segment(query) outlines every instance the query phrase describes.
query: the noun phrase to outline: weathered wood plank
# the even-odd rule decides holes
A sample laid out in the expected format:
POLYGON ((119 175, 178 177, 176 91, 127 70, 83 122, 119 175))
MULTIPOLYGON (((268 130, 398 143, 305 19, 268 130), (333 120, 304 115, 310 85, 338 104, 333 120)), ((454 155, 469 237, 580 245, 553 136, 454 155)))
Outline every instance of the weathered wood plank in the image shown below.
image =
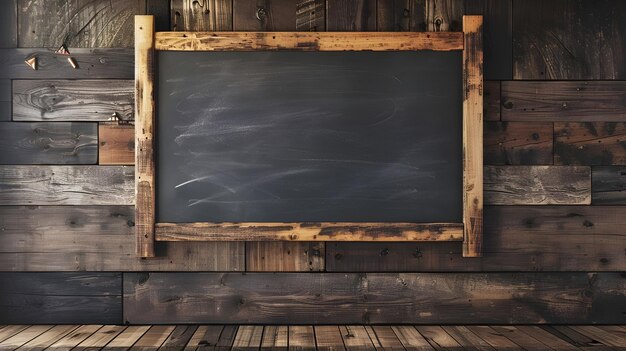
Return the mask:
POLYGON ((100 123, 98 127, 98 163, 101 165, 135 165, 135 130, 133 125, 119 125, 116 123, 100 123))
POLYGON ((591 204, 591 168, 581 166, 485 166, 484 185, 485 203, 489 205, 562 205, 591 204))
POLYGON ((468 329, 466 326, 442 326, 442 330, 443 329, 462 345, 464 346, 465 350, 480 351, 494 351, 495 349, 491 347, 488 343, 468 329))
POLYGON ((216 347, 219 350, 230 350, 234 342, 238 330, 238 326, 234 325, 228 325, 223 328, 222 332, 219 337, 216 347))
POLYGON ((170 0, 171 11, 170 9, 171 17, 170 22, 171 30, 176 31, 228 31, 233 30, 233 14, 232 1, 210 0, 197 1, 189 0, 170 0))
POLYGON ((17 0, 5 0, 0 3, 0 33, 2 33, 2 36, 0 36, 0 48, 13 48, 17 47, 17 0))
POLYGON ((325 244, 322 242, 262 242, 255 241, 246 243, 246 271, 277 271, 281 272, 298 271, 324 271, 325 267, 324 263, 325 259, 325 244))
POLYGON ((80 326, 75 329, 71 332, 62 338, 58 340, 49 347, 50 350, 61 351, 67 351, 74 350, 75 345, 76 346, 88 337, 94 333, 98 332, 102 325, 95 325, 92 324, 80 326))
POLYGON ((0 164, 11 164, 15 165, 32 164, 97 164, 97 145, 98 138, 97 125, 93 123, 67 122, 51 123, 44 122, 38 123, 0 122, 0 164))
POLYGON ((178 271, 243 271, 245 267, 244 243, 224 242, 163 243, 157 243, 156 252, 157 257, 147 260, 140 260, 135 257, 134 246, 134 208, 130 206, 1 206, 0 211, 0 264, 1 270, 24 271, 159 271, 163 270, 178 271))
POLYGON ((562 81, 558 82, 512 81, 505 81, 501 83, 502 115, 502 121, 554 121, 558 122, 573 121, 607 121, 622 122, 626 121, 626 106, 623 101, 626 97, 626 82, 620 81, 562 81))
POLYGON ((480 257, 482 253, 483 229, 483 98, 483 38, 482 34, 483 20, 482 16, 463 16, 464 47, 463 52, 463 126, 462 130, 463 146, 463 222, 464 226, 463 253, 465 257, 480 257))
POLYGON ((55 48, 64 43, 69 47, 133 47, 133 16, 145 13, 145 0, 116 0, 102 1, 92 0, 70 1, 19 0, 19 47, 48 47, 55 48))
POLYGON ((591 338, 595 340, 599 341, 608 346, 620 348, 624 347, 626 344, 626 337, 621 336, 617 333, 608 332, 595 326, 574 326, 567 326, 570 328, 581 334, 591 338))
POLYGON ((83 341, 78 345, 71 350, 74 351, 90 351, 99 350, 105 346, 115 338, 122 332, 127 328, 125 326, 113 325, 106 325, 101 328, 98 332, 93 334, 83 341))
POLYGON ((501 90, 501 81, 484 81, 484 104, 483 102, 484 120, 487 121, 500 121, 501 117, 501 102, 500 98, 501 90))
POLYGON ((66 335, 78 327, 75 325, 56 325, 47 331, 32 340, 21 346, 18 350, 23 351, 28 351, 43 350, 47 348, 56 341, 62 338, 66 335))
POLYGON ((34 48, 28 49, 23 48, 19 49, 0 49, 0 79, 133 79, 134 63, 132 49, 122 48, 116 48, 72 49, 72 56, 78 64, 79 69, 74 69, 67 61, 67 56, 54 54, 54 50, 43 48, 34 48), (38 70, 34 70, 24 63, 25 59, 33 55, 37 57, 38 70))
POLYGON ((316 342, 317 349, 321 351, 341 350, 345 350, 345 348, 341 334, 338 326, 314 326, 316 342))
POLYGON ((435 350, 451 350, 449 351, 458 350, 463 350, 463 347, 452 337, 444 330, 439 326, 417 326, 415 327, 418 331, 428 342, 435 350))
POLYGON ((121 322, 121 290, 122 278, 120 273, 22 273, 6 273, 0 273, 0 303, 3 307, 3 312, 0 316, 0 323, 17 324, 31 323, 42 324, 50 323, 69 324, 86 324, 90 323, 107 324, 117 324, 121 322))
POLYGON ((232 351, 246 351, 255 349, 259 349, 262 341, 263 326, 258 325, 254 326, 248 325, 239 326, 237 333, 232 346, 232 351))
POLYGON ((528 123, 522 122, 486 122, 484 126, 484 163, 487 165, 549 165, 553 163, 553 123, 537 122, 528 123))
POLYGON ((462 25, 462 17, 464 13, 463 5, 463 1, 459 0, 418 0, 414 1, 406 0, 381 0, 377 2, 377 30, 382 31, 428 31, 432 32, 439 31, 461 31, 462 25))
POLYGON ((174 330, 175 326, 169 326, 165 325, 163 326, 153 326, 143 335, 141 337, 128 351, 152 351, 158 349, 174 330))
POLYGON ((626 207, 614 206, 486 206, 485 211, 485 237, 483 258, 470 260, 461 258, 461 246, 457 243, 327 243, 326 271, 350 272, 393 271, 597 271, 621 271, 626 265, 626 257, 623 253, 626 248, 626 231, 626 207))
POLYGON ((233 25, 233 29, 237 31, 293 31, 296 27, 296 2, 292 0, 260 0, 256 1, 242 0, 233 0, 232 17, 233 25))
POLYGON ((405 348, 409 350, 418 350, 429 351, 433 350, 433 349, 423 336, 412 326, 392 326, 393 330, 405 348))
POLYGON ((183 350, 197 330, 198 326, 190 326, 180 325, 175 327, 171 333, 159 348, 159 351, 174 351, 183 350))
POLYGON ((12 91, 11 84, 11 80, 7 79, 0 79, 0 121, 10 121, 12 113, 11 109, 12 109, 11 105, 12 95, 11 97, 12 91))
POLYGON ((0 350, 13 350, 18 348, 29 341, 37 337, 45 332, 49 330, 54 326, 51 325, 35 325, 29 327, 10 337, 0 342, 0 350))
POLYGON ((136 343, 150 328, 150 326, 128 326, 124 331, 120 333, 110 342, 101 350, 103 351, 109 351, 126 350, 136 343))
MULTIPOLYGON (((173 0, 171 5, 169 0, 146 0, 146 10, 145 14, 149 15, 153 15, 155 19, 155 31, 166 31, 170 30, 170 17, 172 12, 170 8, 173 4, 173 0)), ((222 1, 226 4, 228 2, 222 1)))
POLYGON ((544 344, 540 341, 525 333, 521 331, 515 326, 491 326, 490 328, 511 341, 516 345, 521 346, 525 350, 548 351, 553 351, 553 349, 544 344))
POLYGON ((13 121, 106 121, 114 117, 124 120, 132 120, 134 116, 134 110, 133 81, 127 80, 13 80, 13 121))
POLYGON ((325 12, 326 0, 299 0, 296 4, 296 31, 325 31, 325 22, 326 16, 325 12))
POLYGON ((289 349, 295 351, 311 350, 316 351, 316 344, 313 326, 288 326, 288 339, 289 349))
POLYGON ((467 328, 472 332, 484 340, 493 347, 497 350, 502 350, 525 351, 521 347, 494 330, 488 326, 468 326, 467 328))
POLYGON ((0 330, 0 342, 12 337, 16 335, 30 327, 30 325, 5 325, 7 326, 3 326, 0 330))
POLYGON ((555 135, 554 160, 555 164, 574 165, 626 165, 626 122, 619 123, 611 122, 567 122, 563 123, 555 123, 555 135))
MULTIPOLYGON (((261 343, 260 350, 283 350, 287 349, 289 345, 289 326, 265 326, 263 331, 263 335, 261 343)), ((313 341, 313 345, 315 345, 315 341, 313 341)))
POLYGON ((359 0, 355 1, 349 0, 326 0, 326 30, 331 31, 357 31, 361 32, 368 31, 375 31, 377 24, 377 2, 372 0, 359 0))
POLYGON ((626 51, 622 48, 626 47, 626 28, 623 24, 626 19, 626 2, 616 0, 584 1, 555 0, 557 1, 527 0, 513 2, 513 61, 514 79, 626 79, 626 51))
POLYGON ((134 201, 134 174, 133 167, 117 166, 0 166, 0 202, 4 205, 132 205, 134 201))
POLYGON ((563 351, 575 351, 579 350, 579 349, 566 341, 557 337, 538 326, 516 326, 517 329, 524 333, 531 336, 537 340, 550 347, 554 350, 563 351))
POLYGON ((592 205, 626 205, 626 166, 594 166, 592 169, 592 205))
POLYGON ((193 335, 184 349, 185 351, 206 350, 213 350, 218 342, 224 326, 218 325, 200 325, 197 329, 193 335))
POLYGON ((561 339, 565 340, 571 344, 576 346, 583 350, 587 350, 610 351, 611 349, 607 347, 600 342, 592 339, 571 329, 566 326, 541 326, 539 327, 554 335, 561 339))
POLYGON ((338 326, 341 333, 346 350, 358 350, 363 351, 372 350, 376 350, 376 349, 366 330, 363 326, 355 325, 349 325, 345 326, 338 326))
POLYGON ((315 324, 331 320, 340 324, 410 323, 421 324, 448 323, 618 323, 623 320, 623 307, 626 300, 626 279, 619 273, 460 273, 380 274, 286 273, 282 274, 260 273, 237 274, 233 273, 124 273, 124 308, 125 320, 131 323, 196 323, 209 320, 213 323, 266 323, 315 324))

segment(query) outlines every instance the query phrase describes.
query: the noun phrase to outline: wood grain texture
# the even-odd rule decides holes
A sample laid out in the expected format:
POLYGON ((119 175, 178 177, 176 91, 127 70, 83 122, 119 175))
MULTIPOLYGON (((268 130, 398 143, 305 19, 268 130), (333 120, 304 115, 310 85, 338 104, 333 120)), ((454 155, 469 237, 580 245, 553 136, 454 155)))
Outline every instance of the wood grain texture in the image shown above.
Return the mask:
POLYGON ((170 0, 170 11, 171 17, 170 22, 171 30, 176 31, 228 31, 233 30, 233 12, 232 1, 212 0, 204 0, 200 1, 188 0, 170 0))
POLYGON ((464 273, 380 274, 286 273, 278 275, 269 273, 227 274, 213 273, 126 273, 124 277, 124 319, 131 323, 201 323, 209 321, 213 323, 274 323, 312 324, 332 321, 339 324, 412 323, 418 324, 447 323, 547 323, 575 321, 579 323, 615 323, 623 320, 623 303, 626 298, 624 277, 618 273, 464 273))
POLYGON ((134 107, 133 82, 128 80, 13 80, 13 121, 106 121, 115 116, 126 121, 134 119, 134 107))
POLYGON ((156 32, 155 50, 196 51, 240 51, 273 50, 324 51, 352 51, 425 50, 446 51, 463 49, 463 36, 461 32, 415 33, 385 33, 347 32, 269 32, 258 33, 237 32, 156 32))
POLYGON ((582 205, 591 203, 591 171, 589 167, 575 166, 485 166, 484 187, 485 204, 492 205, 582 205))
POLYGON ((119 125, 115 122, 111 123, 100 123, 98 126, 98 163, 101 165, 135 165, 135 130, 133 125, 119 125))
POLYGON ((246 0, 233 0, 233 12, 232 16, 233 20, 233 30, 238 31, 291 31, 295 30, 296 24, 296 1, 290 0, 258 0, 254 1, 246 0))
POLYGON ((0 121, 10 121, 12 112, 11 109, 11 104, 12 96, 11 80, 7 79, 0 79, 0 121))
POLYGON ((563 0, 551 1, 532 0, 528 1, 513 1, 513 61, 514 79, 626 79, 626 72, 623 68, 626 64, 626 27, 622 25, 626 18, 626 3, 618 0, 581 0, 577 1, 563 0))
POLYGON ((325 12, 326 0, 298 0, 296 6, 296 31, 325 31, 325 22, 326 16, 325 12))
POLYGON ((458 241, 462 240, 463 225, 459 223, 402 223, 380 222, 376 223, 358 222, 307 222, 299 223, 243 222, 239 223, 231 222, 198 222, 194 223, 155 223, 156 241, 458 241))
POLYGON ((494 122, 490 121, 485 123, 484 128, 484 163, 487 165, 549 165, 553 163, 553 124, 544 122, 494 122))
POLYGON ((17 324, 35 321, 40 324, 51 323, 77 323, 117 324, 121 322, 121 293, 122 275, 118 273, 6 273, 0 273, 0 303, 3 307, 3 312, 0 316, 0 323, 17 324))
POLYGON ((0 38, 0 48, 13 48, 17 47, 17 0, 5 0, 0 3, 0 33, 4 33, 0 38))
POLYGON ((482 252, 483 228, 483 97, 483 38, 482 34, 483 20, 482 16, 463 16, 464 47, 463 54, 463 126, 462 130, 463 146, 463 220, 464 228, 463 251, 465 257, 480 257, 482 252))
POLYGON ((52 49, 38 48, 22 49, 0 49, 0 79, 129 79, 133 78, 134 65, 132 49, 122 48, 72 49, 71 53, 80 68, 74 69, 67 61, 67 55, 56 55, 52 49), (34 70, 24 63, 26 57, 37 56, 38 69, 34 70))
POLYGON ((154 136, 155 112, 154 87, 155 74, 154 69, 154 16, 135 16, 135 23, 135 114, 136 118, 135 127, 135 163, 136 167, 135 178, 136 220, 136 252, 138 257, 154 257, 155 187, 154 144, 153 140, 154 136))
POLYGON ((501 102, 500 98, 501 90, 501 81, 484 81, 484 109, 483 107, 485 121, 500 121, 501 117, 501 102))
POLYGON ((132 205, 134 201, 134 185, 133 181, 134 173, 132 167, 116 166, 0 166, 0 181, 3 185, 0 189, 0 201, 5 205, 132 205))
POLYGON ((255 242, 246 242, 246 271, 275 271, 284 272, 307 271, 324 271, 325 267, 324 263, 325 259, 325 242, 255 242))
POLYGON ((626 97, 626 82, 618 81, 562 81, 558 82, 506 81, 502 83, 502 121, 554 121, 558 122, 575 121, 608 121, 621 122, 626 121, 626 106, 623 101, 626 97))
POLYGON ((626 257, 623 253, 626 248, 626 233, 623 229, 626 225, 626 207, 622 206, 486 206, 485 211, 484 258, 468 260, 462 257, 462 247, 457 243, 327 243, 326 270, 340 272, 403 271, 423 272, 468 271, 622 271, 626 266, 626 257))
POLYGON ((626 122, 619 123, 611 122, 565 122, 563 123, 555 123, 555 130, 554 163, 566 165, 626 165, 626 122))
POLYGON ((597 166, 592 168, 592 205, 626 205, 626 166, 597 166))
POLYGON ((156 257, 146 261, 135 258, 134 211, 133 206, 83 206, 3 206, 0 210, 0 267, 6 271, 241 271, 245 270, 245 260, 244 243, 223 242, 165 243, 156 243, 156 257))
POLYGON ((65 122, 53 123, 28 123, 0 122, 0 164, 96 164, 97 160, 98 135, 96 123, 65 122))
POLYGON ((133 47, 133 16, 145 13, 145 0, 111 0, 107 1, 89 0, 61 1, 29 0, 18 0, 19 12, 19 47, 49 47, 55 49, 64 43, 69 47, 133 47))
POLYGON ((331 31, 357 31, 361 32, 370 31, 375 31, 377 24, 377 1, 369 0, 358 0, 354 1, 348 0, 326 0, 326 30, 331 31))
POLYGON ((377 2, 377 29, 380 31, 418 31, 422 32, 427 31, 431 32, 440 31, 462 31, 462 17, 464 13, 463 5, 463 1, 456 0, 381 0, 377 2))

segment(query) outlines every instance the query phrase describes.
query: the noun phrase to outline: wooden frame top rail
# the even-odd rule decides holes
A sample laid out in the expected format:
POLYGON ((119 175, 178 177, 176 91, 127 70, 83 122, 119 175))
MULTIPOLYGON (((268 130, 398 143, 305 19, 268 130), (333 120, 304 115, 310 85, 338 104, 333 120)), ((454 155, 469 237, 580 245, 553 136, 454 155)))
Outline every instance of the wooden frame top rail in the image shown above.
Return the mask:
POLYGON ((256 51, 261 50, 330 51, 407 51, 426 50, 441 51, 464 50, 463 32, 155 32, 155 50, 162 51, 256 51))

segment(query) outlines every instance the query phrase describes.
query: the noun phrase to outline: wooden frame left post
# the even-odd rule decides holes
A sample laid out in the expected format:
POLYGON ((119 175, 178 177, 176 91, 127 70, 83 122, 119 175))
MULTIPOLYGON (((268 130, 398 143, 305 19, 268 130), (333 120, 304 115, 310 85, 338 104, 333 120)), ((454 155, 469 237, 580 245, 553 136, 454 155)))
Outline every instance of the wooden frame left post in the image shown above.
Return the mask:
POLYGON ((135 202, 136 210, 135 217, 136 253, 138 257, 155 257, 154 243, 155 239, 154 233, 155 223, 155 174, 153 140, 154 136, 155 114, 154 91, 154 59, 155 55, 154 38, 154 16, 141 15, 135 17, 135 150, 135 191, 136 197, 135 202))

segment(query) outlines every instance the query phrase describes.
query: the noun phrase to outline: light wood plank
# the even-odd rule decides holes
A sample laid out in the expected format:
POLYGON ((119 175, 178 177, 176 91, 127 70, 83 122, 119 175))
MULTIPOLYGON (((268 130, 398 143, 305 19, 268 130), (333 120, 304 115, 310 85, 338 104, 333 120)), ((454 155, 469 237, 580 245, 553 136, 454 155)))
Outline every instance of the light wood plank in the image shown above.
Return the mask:
POLYGON ((195 0, 170 0, 171 29, 175 31, 229 31, 233 29, 233 6, 232 1, 210 0, 206 0, 200 4, 195 0))
POLYGON ((404 350, 404 347, 402 343, 398 338, 392 327, 388 326, 374 326, 373 328, 380 344, 383 349, 388 350, 404 350))
POLYGON ((265 326, 264 328, 262 341, 261 344, 261 350, 286 350, 289 346, 289 327, 285 326, 265 326))
POLYGON ((288 331, 288 340, 289 350, 316 350, 316 344, 313 326, 289 326, 288 331))
POLYGON ((464 350, 462 346, 451 336, 443 329, 439 326, 414 326, 418 331, 430 344, 435 350, 450 351, 456 350, 459 351, 464 350))
POLYGON ((129 326, 115 337, 112 341, 107 344, 101 351, 112 351, 125 350, 129 348, 135 344, 150 328, 150 326, 129 326))
POLYGON ((323 351, 345 350, 344 343, 341 334, 341 332, 338 326, 315 326, 314 329, 315 331, 316 343, 318 350, 323 351))
POLYGON ((18 348, 28 342, 37 337, 43 333, 49 330, 54 326, 51 325, 34 325, 36 326, 31 326, 10 337, 7 339, 0 342, 0 350, 12 350, 18 348))
POLYGON ((105 346, 122 332, 126 329, 126 326, 114 325, 105 325, 95 333, 91 335, 83 341, 78 345, 71 350, 74 351, 90 351, 99 350, 105 346))
POLYGON ((212 350, 217 344, 219 340, 221 334, 224 327, 219 325, 200 325, 196 330, 187 344, 184 349, 184 351, 206 350, 210 349, 212 350))
POLYGON ((0 342, 5 340, 13 336, 30 327, 29 325, 7 325, 9 326, 4 326, 0 331, 0 342))
POLYGON ((475 334, 465 326, 442 326, 442 330, 443 329, 468 351, 496 351, 491 345, 481 338, 475 334))
POLYGON ((183 349, 189 342, 195 333, 198 327, 190 325, 180 325, 175 327, 171 334, 167 338, 159 348, 159 351, 178 351, 183 349))
POLYGON ((428 342, 413 326, 393 326, 392 328, 394 332, 405 348, 411 350, 422 350, 427 351, 433 350, 432 346, 428 342))
POLYGON ((348 325, 346 326, 339 326, 340 332, 347 350, 376 350, 367 332, 363 326, 348 325))
POLYGON ((80 326, 50 346, 50 349, 56 351, 69 351, 86 339, 91 335, 98 332, 102 327, 102 325, 84 325, 80 326))
POLYGON ((245 351, 259 348, 262 340, 263 326, 253 326, 246 325, 242 326, 239 326, 237 333, 232 346, 232 351, 245 351))
POLYGON ((57 325, 48 330, 15 350, 22 351, 28 351, 43 350, 53 344, 58 340, 62 338, 79 327, 75 325, 57 325))
POLYGON ((174 330, 176 326, 153 326, 143 335, 141 337, 130 349, 130 351, 153 351, 158 349, 165 341, 174 330))
POLYGON ((501 349, 520 351, 525 350, 504 336, 500 333, 494 330, 488 326, 468 326, 467 328, 485 341, 497 350, 503 350, 501 349))

